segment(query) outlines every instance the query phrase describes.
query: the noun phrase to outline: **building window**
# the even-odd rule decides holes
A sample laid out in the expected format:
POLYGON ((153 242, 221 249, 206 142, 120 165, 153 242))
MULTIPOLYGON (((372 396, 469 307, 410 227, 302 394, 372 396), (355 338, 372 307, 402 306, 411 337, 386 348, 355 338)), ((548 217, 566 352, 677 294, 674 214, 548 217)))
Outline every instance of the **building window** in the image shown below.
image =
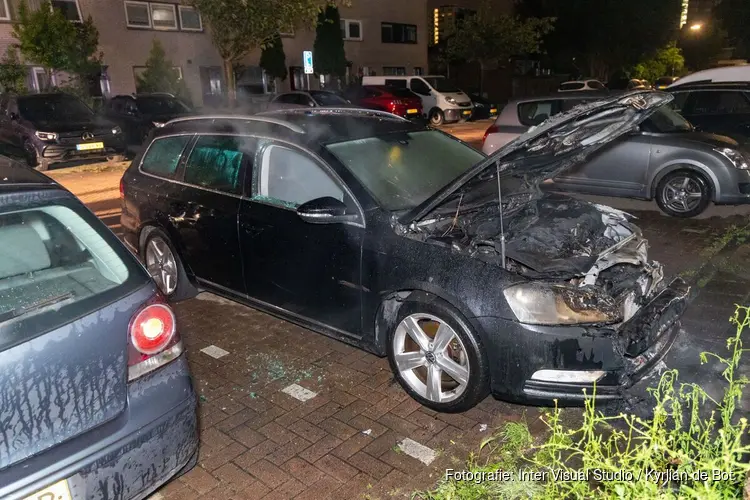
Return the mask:
POLYGON ((178 7, 179 11, 180 23, 181 29, 185 31, 202 31, 203 29, 201 16, 194 7, 180 5, 178 7))
POLYGON ((381 23, 381 37, 382 43, 400 43, 417 44, 417 29, 416 25, 395 23, 381 23))
POLYGON ((417 76, 421 76, 425 73, 423 73, 423 68, 421 67, 415 67, 414 70, 414 75, 417 76))
POLYGON ((406 68, 404 67, 383 67, 383 75, 386 76, 405 76, 406 74, 406 68))
POLYGON ((150 3, 152 24, 153 29, 162 30, 178 30, 176 10, 174 4, 164 4, 150 3))
POLYGON ((32 83, 33 89, 37 92, 45 92, 49 90, 56 85, 56 81, 54 73, 48 74, 45 68, 41 67, 32 67, 32 83))
POLYGON ((0 20, 10 20, 10 12, 8 4, 8 0, 1 0, 0 3, 0 20))
POLYGON ((128 27, 139 28, 151 28, 151 20, 149 6, 147 2, 125 1, 126 21, 128 27))
POLYGON ((361 21, 357 20, 341 19, 340 24, 342 36, 343 40, 362 40, 362 36, 361 21))
POLYGON ((52 7, 62 12, 66 19, 70 21, 79 22, 82 20, 81 14, 77 0, 52 0, 51 3, 52 7))

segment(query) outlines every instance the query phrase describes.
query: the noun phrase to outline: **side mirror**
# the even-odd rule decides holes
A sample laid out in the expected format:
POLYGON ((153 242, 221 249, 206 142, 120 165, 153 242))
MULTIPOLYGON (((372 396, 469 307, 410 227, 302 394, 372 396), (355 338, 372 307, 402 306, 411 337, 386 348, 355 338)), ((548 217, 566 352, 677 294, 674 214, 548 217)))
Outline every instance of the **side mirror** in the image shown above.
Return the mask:
POLYGON ((335 223, 352 222, 358 219, 358 215, 347 213, 347 206, 341 201, 332 197, 323 197, 311 200, 301 205, 297 209, 297 215, 306 222, 320 224, 335 223))

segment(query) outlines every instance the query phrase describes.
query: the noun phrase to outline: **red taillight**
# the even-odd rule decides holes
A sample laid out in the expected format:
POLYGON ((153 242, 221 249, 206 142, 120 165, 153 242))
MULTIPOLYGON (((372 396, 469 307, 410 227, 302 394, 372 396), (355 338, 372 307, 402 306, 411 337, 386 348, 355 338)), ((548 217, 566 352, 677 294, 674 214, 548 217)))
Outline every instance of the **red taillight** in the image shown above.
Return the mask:
POLYGON ((124 179, 125 178, 121 178, 120 181, 119 186, 119 190, 120 198, 123 199, 124 199, 125 194, 124 179))
POLYGON ((499 132, 499 128, 497 125, 493 124, 486 130, 483 137, 482 144, 484 145, 485 142, 489 134, 491 134, 499 132))
POLYGON ((175 314, 159 295, 153 301, 138 311, 131 321, 129 331, 128 379, 133 380, 162 366, 177 358, 183 351, 181 340, 177 331, 175 314))

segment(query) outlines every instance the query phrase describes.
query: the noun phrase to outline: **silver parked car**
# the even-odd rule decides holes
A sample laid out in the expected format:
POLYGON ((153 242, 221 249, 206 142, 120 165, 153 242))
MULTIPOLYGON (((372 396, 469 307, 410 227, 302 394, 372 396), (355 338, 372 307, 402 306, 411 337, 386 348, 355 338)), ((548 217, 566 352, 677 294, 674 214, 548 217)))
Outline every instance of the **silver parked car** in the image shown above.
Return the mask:
MULTIPOLYGON (((728 137, 700 132, 668 105, 664 105, 629 136, 604 149, 585 163, 571 169, 547 183, 545 187, 555 190, 610 196, 655 200, 663 212, 676 217, 693 217, 704 211, 710 203, 735 205, 750 203, 750 152, 728 137)), ((571 93, 517 100, 507 104, 493 124, 485 133, 482 151, 489 154, 552 116, 569 110, 577 105, 602 98, 603 94, 589 92, 571 93)))

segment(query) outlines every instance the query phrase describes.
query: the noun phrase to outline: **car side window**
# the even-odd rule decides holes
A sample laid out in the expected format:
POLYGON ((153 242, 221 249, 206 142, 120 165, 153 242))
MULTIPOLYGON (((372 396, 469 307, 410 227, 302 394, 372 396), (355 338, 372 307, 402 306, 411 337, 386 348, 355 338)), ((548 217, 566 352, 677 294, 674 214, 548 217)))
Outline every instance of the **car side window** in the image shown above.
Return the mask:
POLYGON ((251 155, 246 155, 244 151, 253 150, 254 139, 236 136, 200 136, 196 142, 186 163, 184 181, 188 183, 233 194, 241 194, 242 190, 241 168, 244 160, 251 155))
POLYGON ((311 107, 315 106, 315 103, 308 95, 304 94, 297 94, 296 93, 295 98, 296 96, 295 103, 299 105, 311 107))
POLYGON ((253 199, 289 208, 295 208, 304 203, 318 198, 330 196, 343 202, 345 198, 344 190, 334 178, 319 164, 312 158, 298 151, 282 146, 271 144, 262 149, 258 163, 260 167, 255 169, 255 176, 253 184, 253 199))
POLYGON ((691 92, 679 92, 673 94, 674 98, 670 105, 672 109, 676 111, 681 113, 684 111, 687 100, 691 92))
POLYGON ((185 135, 183 136, 178 136, 159 138, 153 141, 149 147, 141 163, 141 169, 145 172, 161 177, 171 179, 175 178, 178 165, 186 147, 192 136, 185 135))
POLYGON ((296 102, 296 94, 282 94, 275 99, 275 102, 287 104, 295 104, 296 102))
POLYGON ((750 103, 742 92, 730 91, 701 91, 692 93, 696 96, 692 100, 691 113, 699 115, 708 114, 739 114, 750 113, 750 103))
POLYGON ((521 124, 528 126, 534 126, 540 124, 558 112, 559 108, 559 102, 552 100, 547 101, 539 101, 520 103, 518 105, 518 117, 521 124))
POLYGON ((124 104, 123 108, 125 113, 134 115, 138 113, 138 109, 136 104, 134 100, 130 99, 127 99, 124 104))
POLYGON ((410 85, 410 90, 418 94, 423 95, 430 95, 430 89, 425 82, 420 79, 415 78, 411 80, 410 85))

